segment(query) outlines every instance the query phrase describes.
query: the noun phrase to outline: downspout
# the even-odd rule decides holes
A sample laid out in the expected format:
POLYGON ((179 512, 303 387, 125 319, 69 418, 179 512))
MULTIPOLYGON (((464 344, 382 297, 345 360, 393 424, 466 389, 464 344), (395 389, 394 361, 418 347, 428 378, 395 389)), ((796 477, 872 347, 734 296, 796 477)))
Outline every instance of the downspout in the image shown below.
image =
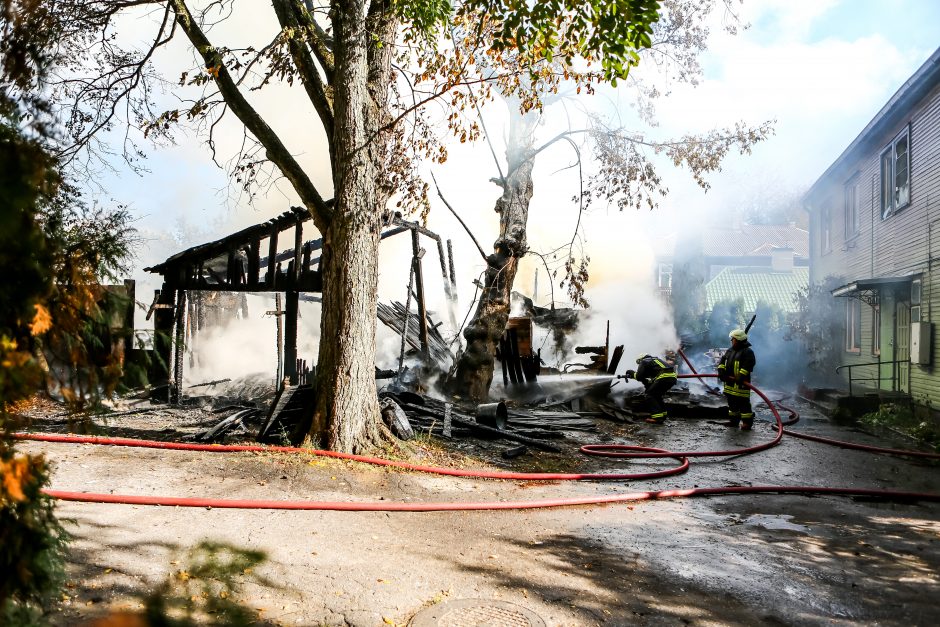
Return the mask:
POLYGON ((875 183, 875 176, 873 173, 871 181, 871 231, 870 262, 870 277, 874 278, 874 227, 875 223, 874 219, 875 211, 874 197, 875 183))

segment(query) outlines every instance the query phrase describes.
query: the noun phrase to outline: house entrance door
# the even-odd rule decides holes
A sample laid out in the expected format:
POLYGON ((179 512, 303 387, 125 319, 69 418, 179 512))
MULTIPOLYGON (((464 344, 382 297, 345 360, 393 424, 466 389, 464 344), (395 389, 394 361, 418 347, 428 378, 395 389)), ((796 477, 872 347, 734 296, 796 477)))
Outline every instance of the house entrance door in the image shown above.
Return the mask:
POLYGON ((900 362, 897 366, 898 382, 898 391, 909 394, 910 350, 910 340, 911 336, 910 323, 910 304, 906 301, 899 301, 896 305, 895 354, 894 359, 900 362))

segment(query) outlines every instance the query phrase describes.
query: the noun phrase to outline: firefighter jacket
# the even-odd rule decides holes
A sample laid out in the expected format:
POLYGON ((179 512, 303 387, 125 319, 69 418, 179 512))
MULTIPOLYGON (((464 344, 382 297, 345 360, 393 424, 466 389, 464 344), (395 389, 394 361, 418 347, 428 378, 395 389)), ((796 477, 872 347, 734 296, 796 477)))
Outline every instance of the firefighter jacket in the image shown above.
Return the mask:
POLYGON ((649 356, 640 361, 635 373, 635 379, 643 383, 648 386, 657 380, 666 379, 677 380, 676 370, 657 357, 649 356))
POLYGON ((750 383, 752 372, 756 364, 755 356, 748 341, 739 341, 736 347, 729 348, 722 357, 717 367, 719 377, 724 383, 724 393, 732 396, 745 397, 750 397, 750 389, 743 384, 750 383))

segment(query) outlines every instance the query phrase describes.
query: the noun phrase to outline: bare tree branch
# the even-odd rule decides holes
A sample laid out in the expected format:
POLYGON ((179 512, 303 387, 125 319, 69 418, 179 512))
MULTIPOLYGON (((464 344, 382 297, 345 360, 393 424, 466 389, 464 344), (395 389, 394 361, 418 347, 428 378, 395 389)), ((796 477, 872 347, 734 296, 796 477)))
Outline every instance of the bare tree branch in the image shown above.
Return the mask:
MULTIPOLYGON (((335 162, 333 97, 332 88, 324 82, 313 58, 304 42, 306 38, 302 37, 306 30, 300 24, 295 13, 298 4, 292 0, 274 0, 273 5, 283 31, 287 36, 289 49, 305 90, 323 125, 328 142, 331 164, 335 162)), ((332 77, 332 73, 327 73, 328 80, 332 77)))
POLYGON ((248 102, 235 83, 231 75, 224 65, 220 52, 211 43, 193 18, 184 0, 170 0, 177 15, 177 22, 200 55, 231 110, 254 136, 264 145, 267 157, 278 167, 294 188, 312 215, 319 229, 324 230, 331 217, 332 212, 306 173, 275 132, 248 102))
POLYGON ((466 224, 446 199, 443 195, 434 175, 432 171, 431 175, 439 196, 446 206, 457 219, 463 227, 480 252, 481 256, 486 262, 487 256, 477 240, 466 224))

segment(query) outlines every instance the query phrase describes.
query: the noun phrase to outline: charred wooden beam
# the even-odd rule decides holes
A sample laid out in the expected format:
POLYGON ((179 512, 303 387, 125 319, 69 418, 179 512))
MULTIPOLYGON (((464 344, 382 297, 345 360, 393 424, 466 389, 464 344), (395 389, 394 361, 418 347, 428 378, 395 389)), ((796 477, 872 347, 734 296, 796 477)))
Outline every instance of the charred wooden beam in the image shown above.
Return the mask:
POLYGON ((274 289, 276 280, 276 262, 276 258, 278 241, 278 230, 273 227, 269 235, 269 252, 267 260, 266 287, 274 289))
POLYGON ((419 248, 418 229, 414 228, 412 231, 412 240, 414 271, 418 313, 419 336, 422 356, 426 358, 429 356, 428 332, 427 323, 427 314, 425 298, 421 258, 423 257, 423 250, 419 248))
MULTIPOLYGON (((175 292, 168 284, 164 283, 162 289, 155 291, 156 307, 154 314, 154 347, 157 358, 154 367, 154 374, 153 387, 169 390, 170 372, 170 367, 172 356, 172 338, 174 318, 175 292)), ((169 396, 163 396, 162 400, 169 400, 169 396)))
POLYGON ((505 334, 499 339, 498 356, 502 369, 503 385, 508 386, 510 382, 510 374, 514 375, 514 371, 509 367, 508 348, 505 334))
POLYGON ((298 283, 300 275, 302 249, 303 245, 303 221, 298 221, 295 228, 294 250, 292 262, 293 262, 293 272, 290 272, 290 277, 289 279, 292 285, 296 286, 298 283))
POLYGON ((455 271, 453 252, 452 242, 449 238, 447 241, 447 248, 449 267, 449 276, 452 286, 456 286, 455 271))
MULTIPOLYGON (((510 432, 482 425, 466 416, 459 416, 453 412, 450 419, 453 424, 468 428, 481 433, 514 441, 529 445, 544 450, 554 452, 562 452, 559 448, 544 442, 510 432)), ((445 412, 417 405, 400 402, 400 405, 404 408, 417 413, 432 416, 443 419, 445 412)))
MULTIPOLYGON (((195 246, 174 255, 169 258, 162 263, 145 269, 149 272, 164 274, 173 268, 188 263, 193 263, 225 255, 231 249, 237 249, 249 244, 254 240, 259 240, 274 231, 279 232, 297 224, 310 219, 310 214, 305 208, 295 207, 279 216, 266 222, 246 228, 236 233, 215 241, 195 246)), ((332 200, 327 203, 332 204, 332 200)))
MULTIPOLYGON (((421 350, 418 322, 414 314, 408 315, 405 308, 401 303, 393 302, 390 306, 383 303, 377 303, 377 317, 384 324, 399 334, 403 334, 409 346, 417 351, 421 350)), ((433 359, 440 363, 444 363, 452 357, 450 350, 446 342, 440 334, 436 326, 432 323, 427 326, 430 354, 433 359)))
POLYGON ((226 282, 230 285, 237 285, 239 272, 237 267, 238 261, 235 249, 228 250, 226 269, 226 282))
MULTIPOLYGON (((254 286, 245 283, 234 285, 226 283, 225 279, 207 267, 204 272, 220 283, 211 283, 194 279, 173 284, 172 288, 183 289, 187 291, 218 292, 252 292, 261 293, 284 292, 291 289, 282 271, 275 271, 275 277, 280 274, 280 278, 275 280, 275 285, 271 287, 265 284, 254 286)), ((310 271, 298 279, 293 291, 318 293, 322 292, 322 274, 318 271, 310 271)), ((294 268, 290 267, 288 271, 292 272, 294 268)))
POLYGON ((258 287, 260 280, 260 239, 256 239, 251 242, 247 248, 248 266, 248 273, 247 284, 252 287, 258 287))
POLYGON ((511 352, 511 363, 514 370, 515 370, 516 380, 520 383, 524 382, 525 380, 520 359, 519 341, 517 329, 511 329, 508 331, 509 337, 509 348, 511 352))
POLYGON ((303 259, 301 267, 300 275, 303 276, 308 272, 310 268, 311 256, 311 250, 309 243, 304 245, 303 250, 303 259))
POLYGON ((179 404, 182 398, 182 391, 185 345, 186 309, 186 291, 181 289, 177 291, 176 297, 174 349, 174 384, 171 388, 170 403, 179 404))
POLYGON ((623 355, 624 351, 624 345, 618 345, 614 350, 610 358, 610 362, 607 369, 607 374, 615 374, 620 361, 623 355))
POLYGON ((297 385, 298 378, 297 359, 297 339, 298 333, 299 295, 297 291, 286 291, 285 316, 285 328, 284 361, 285 369, 284 376, 288 379, 292 385, 297 385))

